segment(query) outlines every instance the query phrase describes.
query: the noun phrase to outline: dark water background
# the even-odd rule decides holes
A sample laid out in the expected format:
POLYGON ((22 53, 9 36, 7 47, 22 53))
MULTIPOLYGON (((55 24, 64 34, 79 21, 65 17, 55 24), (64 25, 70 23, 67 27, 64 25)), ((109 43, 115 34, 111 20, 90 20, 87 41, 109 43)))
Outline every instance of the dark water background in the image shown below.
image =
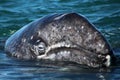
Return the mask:
POLYGON ((4 50, 4 44, 6 39, 16 31, 22 27, 23 26, 34 20, 46 15, 54 13, 55 13, 76 12, 84 15, 100 30, 110 43, 110 44, 115 52, 115 55, 119 57, 120 53, 120 0, 0 0, 0 80, 25 80, 23 79, 32 80, 71 80, 120 80, 120 63, 119 61, 117 65, 110 68, 104 69, 94 69, 77 66, 73 66, 69 65, 65 66, 45 65, 41 62, 25 61, 20 61, 7 57, 6 56, 4 50))

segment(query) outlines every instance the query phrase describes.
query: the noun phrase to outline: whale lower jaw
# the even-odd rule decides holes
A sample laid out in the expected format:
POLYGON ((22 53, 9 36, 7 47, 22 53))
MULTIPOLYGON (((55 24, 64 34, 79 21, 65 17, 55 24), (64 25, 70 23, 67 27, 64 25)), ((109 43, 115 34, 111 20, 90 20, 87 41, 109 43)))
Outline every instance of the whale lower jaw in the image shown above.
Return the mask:
POLYGON ((46 51, 45 54, 39 55, 37 56, 37 60, 41 60, 41 59, 45 60, 48 59, 46 60, 59 61, 69 61, 74 62, 80 64, 84 64, 88 66, 95 67, 100 67, 102 66, 109 67, 111 63, 110 59, 111 61, 111 59, 110 55, 103 55, 101 54, 97 55, 97 54, 86 49, 74 44, 68 44, 64 42, 60 42, 62 43, 59 43, 49 46, 46 51))

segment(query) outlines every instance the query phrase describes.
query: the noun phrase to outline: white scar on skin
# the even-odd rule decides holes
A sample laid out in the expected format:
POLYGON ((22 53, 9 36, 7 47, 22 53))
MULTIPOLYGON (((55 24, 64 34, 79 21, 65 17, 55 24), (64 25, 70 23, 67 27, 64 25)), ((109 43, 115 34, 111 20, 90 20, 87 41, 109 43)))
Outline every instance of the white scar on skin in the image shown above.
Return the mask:
POLYGON ((33 37, 32 35, 30 39, 31 39, 32 41, 33 37))
POLYGON ((107 61, 105 63, 107 67, 110 66, 110 59, 111 59, 110 55, 107 55, 106 57, 107 61))
POLYGON ((85 26, 80 27, 83 29, 84 27, 85 26))
POLYGON ((64 14, 59 16, 55 18, 53 19, 56 20, 57 20, 61 18, 67 14, 64 14))
POLYGON ((23 37, 22 42, 26 42, 26 39, 24 38, 23 37))
POLYGON ((46 54, 42 54, 44 55, 37 56, 37 59, 46 59, 46 54))

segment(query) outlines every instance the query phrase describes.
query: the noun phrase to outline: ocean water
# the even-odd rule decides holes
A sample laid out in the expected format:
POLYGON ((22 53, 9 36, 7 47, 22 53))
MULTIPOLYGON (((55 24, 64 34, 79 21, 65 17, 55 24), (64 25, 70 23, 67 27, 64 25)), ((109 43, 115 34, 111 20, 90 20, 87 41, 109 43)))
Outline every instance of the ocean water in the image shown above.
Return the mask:
POLYGON ((120 30, 120 0, 0 0, 0 80, 50 80, 120 80, 120 30), (49 14, 58 13, 68 13, 70 12, 75 12, 83 15, 87 17, 89 21, 95 25, 98 30, 104 35, 109 42, 114 51, 116 56, 118 59, 117 65, 109 68, 103 69, 94 69, 77 65, 76 66, 68 64, 61 65, 58 63, 55 65, 48 64, 44 64, 44 62, 24 61, 17 60, 6 56, 5 52, 4 51, 4 45, 7 38, 19 29, 32 21, 42 17, 49 14))

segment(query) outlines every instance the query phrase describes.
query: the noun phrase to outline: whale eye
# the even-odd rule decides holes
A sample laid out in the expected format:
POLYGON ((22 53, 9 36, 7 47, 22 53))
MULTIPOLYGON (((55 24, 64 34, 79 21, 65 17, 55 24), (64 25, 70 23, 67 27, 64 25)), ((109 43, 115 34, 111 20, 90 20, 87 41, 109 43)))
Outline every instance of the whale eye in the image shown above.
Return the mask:
POLYGON ((41 55, 45 53, 46 46, 44 42, 40 42, 37 46, 36 44, 37 50, 39 55, 41 55))
POLYGON ((39 43, 38 47, 40 51, 45 51, 45 48, 46 46, 44 42, 40 42, 40 45, 39 43))
POLYGON ((37 55, 41 55, 45 53, 45 50, 47 45, 44 40, 40 37, 36 36, 34 36, 30 38, 29 43, 34 46, 31 47, 31 49, 33 52, 34 53, 37 55))
POLYGON ((40 41, 39 44, 34 44, 32 48, 31 47, 31 51, 37 55, 41 55, 45 53, 46 45, 44 42, 40 41))

